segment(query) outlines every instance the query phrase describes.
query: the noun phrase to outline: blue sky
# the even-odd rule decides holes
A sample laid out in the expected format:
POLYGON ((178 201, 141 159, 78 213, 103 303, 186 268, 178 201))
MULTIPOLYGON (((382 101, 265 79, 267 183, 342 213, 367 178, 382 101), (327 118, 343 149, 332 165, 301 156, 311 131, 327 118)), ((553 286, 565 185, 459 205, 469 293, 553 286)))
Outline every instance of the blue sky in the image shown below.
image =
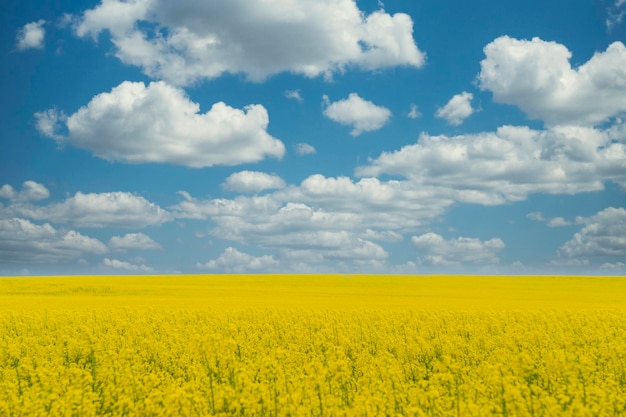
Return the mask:
POLYGON ((2 13, 0 45, 0 274, 235 273, 307 272, 569 274, 622 274, 626 269, 626 1, 365 1, 333 0, 204 1, 126 0, 41 2, 9 0, 2 13))

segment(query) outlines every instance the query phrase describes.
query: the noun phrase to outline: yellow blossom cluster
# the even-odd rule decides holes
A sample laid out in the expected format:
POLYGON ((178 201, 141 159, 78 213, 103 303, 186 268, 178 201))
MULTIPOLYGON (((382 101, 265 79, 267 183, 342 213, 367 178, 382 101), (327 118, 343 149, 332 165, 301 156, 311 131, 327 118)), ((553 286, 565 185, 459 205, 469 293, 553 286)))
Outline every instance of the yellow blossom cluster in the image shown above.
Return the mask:
POLYGON ((253 310, 236 312, 131 310, 107 311, 5 313, 0 316, 0 416, 209 416, 302 416, 317 415, 376 416, 381 415, 454 416, 508 415, 513 416, 626 415, 626 314, 619 312, 546 312, 536 313, 470 312, 292 311, 253 310))
MULTIPOLYGON (((361 308, 296 307, 276 308, 269 306, 223 308, 150 303, 147 297, 143 305, 107 305, 113 291, 85 291, 84 282, 79 291, 84 302, 78 306, 41 308, 47 296, 32 289, 15 291, 12 296, 34 303, 20 308, 0 308, 0 416, 461 416, 626 416, 626 311, 622 309, 479 309, 361 308)), ((53 298, 76 296, 70 289, 53 298)), ((44 285, 30 281, 23 285, 44 285)))

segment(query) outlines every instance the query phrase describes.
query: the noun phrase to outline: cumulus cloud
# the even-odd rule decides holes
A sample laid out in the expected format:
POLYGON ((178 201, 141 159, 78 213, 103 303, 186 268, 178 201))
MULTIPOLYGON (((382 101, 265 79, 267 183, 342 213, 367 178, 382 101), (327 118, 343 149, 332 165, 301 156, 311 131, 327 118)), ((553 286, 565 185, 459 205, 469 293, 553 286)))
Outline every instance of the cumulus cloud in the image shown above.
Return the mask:
POLYGON ((44 26, 46 22, 45 20, 40 20, 28 23, 18 30, 16 38, 16 49, 21 51, 28 49, 42 49, 44 45, 45 34, 45 30, 44 26))
POLYGON ((498 102, 517 106, 531 118, 543 120, 547 125, 596 125, 605 121, 626 111, 626 46, 620 42, 614 42, 603 52, 598 52, 585 63, 574 69, 570 64, 571 52, 564 45, 535 38, 531 40, 519 40, 502 35, 484 47, 485 59, 481 61, 481 70, 478 76, 480 88, 492 92, 494 100, 498 102))
POLYGON ((626 209, 620 208, 609 207, 588 218, 578 218, 576 222, 586 225, 578 232, 558 250, 558 257, 565 259, 580 259, 606 257, 621 261, 626 260, 626 209))
POLYGON ((222 187, 230 191, 243 192, 243 193, 258 192, 271 189, 278 189, 286 187, 285 181, 277 175, 254 171, 239 171, 228 176, 222 185, 222 187))
POLYGON ((32 201, 37 201, 45 199, 50 196, 49 190, 43 185, 33 181, 24 181, 21 191, 16 191, 11 185, 7 184, 3 185, 0 189, 0 198, 8 199, 12 202, 18 203, 32 201))
POLYGON ((42 134, 53 138, 60 144, 68 144, 91 151, 95 155, 106 160, 130 163, 169 163, 198 168, 219 165, 234 165, 259 161, 267 157, 281 158, 286 150, 283 143, 266 132, 270 117, 262 105, 249 105, 242 110, 233 108, 222 102, 215 103, 207 113, 200 113, 199 105, 191 101, 181 89, 173 87, 163 82, 153 82, 146 86, 141 82, 131 82, 125 81, 107 93, 102 93, 94 97, 90 102, 68 117, 63 117, 53 110, 36 113, 37 126, 42 134), (60 124, 66 127, 68 135, 61 135, 53 128, 60 124))
POLYGON ((107 0, 75 17, 75 31, 78 36, 97 38, 102 31, 108 31, 115 48, 115 55, 124 63, 140 67, 146 75, 180 85, 187 85, 203 79, 212 79, 225 73, 244 74, 251 80, 260 81, 271 75, 286 71, 312 77, 323 75, 329 79, 334 73, 353 67, 370 70, 399 66, 421 67, 426 57, 418 48, 413 38, 413 22, 407 14, 399 13, 391 15, 381 10, 367 15, 360 10, 354 0, 326 1, 306 1, 276 0, 270 5, 240 0, 224 2, 199 2, 192 0, 179 1, 174 4, 166 0, 107 0))
POLYGON ((534 193, 567 194, 603 190, 605 181, 613 181, 626 189, 626 168, 624 161, 626 154, 626 145, 612 137, 607 131, 590 128, 560 126, 545 130, 534 130, 527 127, 501 126, 497 131, 455 136, 421 134, 416 144, 408 145, 394 152, 384 152, 365 166, 358 167, 356 172, 358 176, 399 175, 404 177, 417 187, 429 186, 437 188, 439 193, 456 201, 492 205, 521 200, 534 193))
POLYGON ((228 247, 224 251, 218 258, 209 261, 203 264, 198 262, 197 267, 201 269, 220 270, 231 273, 258 272, 278 267, 279 263, 273 256, 264 255, 266 256, 255 257, 246 253, 241 252, 232 247, 228 247))
POLYGON ((435 190, 428 187, 416 188, 407 182, 393 180, 387 181, 382 181, 376 178, 362 178, 357 181, 347 177, 326 177, 317 173, 304 179, 297 189, 290 189, 293 193, 287 197, 319 207, 323 207, 332 212, 337 212, 348 215, 355 214, 357 219, 362 219, 363 223, 373 227, 384 229, 397 229, 403 227, 411 228, 423 224, 424 219, 431 219, 442 213, 444 208, 452 201, 444 196, 437 195, 435 190), (402 226, 392 226, 396 221, 402 226))
MULTIPOLYGON (((360 179, 311 175, 299 183, 258 195, 200 200, 182 191, 183 201, 170 209, 175 217, 210 220, 212 227, 207 233, 214 238, 255 246, 277 256, 283 270, 293 264, 323 265, 372 261, 385 262, 388 257, 384 244, 421 229, 444 214, 449 207, 458 202, 488 205, 503 204, 522 200, 535 193, 572 194, 603 189, 605 182, 610 181, 626 186, 625 147, 606 130, 578 127, 556 127, 545 130, 535 130, 525 127, 504 126, 496 131, 451 137, 422 135, 416 144, 407 146, 395 152, 385 153, 357 170, 360 179), (391 175, 394 179, 383 180, 372 175, 391 175)), ((426 253, 422 263, 453 262, 442 255, 426 253)), ((575 222, 559 218, 541 219, 553 227, 575 222)))
POLYGON ((7 263, 59 263, 78 259, 85 255, 92 254, 103 254, 108 251, 107 247, 99 240, 85 236, 73 230, 65 231, 58 230, 47 223, 41 225, 35 224, 26 219, 16 218, 0 219, 0 262, 7 263))
POLYGON ((115 269, 132 272, 149 272, 153 270, 152 268, 147 266, 144 264, 136 264, 125 261, 123 261, 116 259, 105 258, 102 263, 102 267, 103 266, 107 268, 115 269))
POLYGON ((494 264, 499 262, 497 255, 505 246, 504 242, 500 238, 495 238, 485 241, 479 239, 462 237, 447 240, 435 233, 428 233, 421 235, 412 237, 411 241, 416 250, 425 255, 418 259, 420 263, 435 266, 446 266, 466 264, 494 264))
POLYGON ((286 269, 291 265, 299 265, 298 270, 302 271, 302 265, 343 265, 352 270, 366 264, 385 262, 389 254, 378 242, 392 242, 401 240, 403 233, 415 229, 439 215, 451 204, 451 200, 434 197, 433 190, 428 187, 417 189, 407 182, 395 181, 381 181, 375 178, 366 178, 356 181, 346 177, 327 177, 317 174, 307 178, 297 186, 293 185, 259 196, 238 196, 232 199, 219 198, 199 201, 187 193, 180 193, 184 200, 171 209, 178 218, 210 219, 213 228, 208 232, 212 237, 256 246, 279 255, 282 269, 286 269))
POLYGON ((372 261, 383 261, 388 257, 388 253, 379 245, 371 241, 359 237, 350 231, 306 231, 308 232, 287 234, 283 236, 288 242, 279 249, 283 256, 293 262, 312 264, 332 262, 334 264, 338 262, 364 263, 368 263, 372 261))
POLYGON ((355 230, 359 228, 381 230, 411 230, 442 214, 445 208, 452 204, 453 200, 434 195, 436 191, 428 187, 416 188, 406 181, 381 181, 375 178, 364 178, 356 182, 347 177, 327 177, 317 174, 307 178, 298 186, 293 186, 260 196, 238 196, 233 199, 218 198, 207 200, 199 200, 183 192, 184 201, 172 208, 174 215, 181 218, 212 219, 218 227, 213 232, 227 238, 240 239, 262 233, 276 236, 276 241, 281 239, 275 228, 294 227, 316 230, 355 230))
POLYGON ((152 250, 161 249, 161 245, 160 245, 148 236, 142 233, 130 233, 123 236, 112 236, 108 245, 110 249, 122 251, 138 249, 139 250, 152 250))
POLYGON ((296 154, 300 156, 314 154, 317 152, 315 148, 311 145, 307 143, 297 143, 295 146, 295 150, 296 154))
MULTIPOLYGON (((594 128, 558 126, 545 130, 534 130, 527 127, 504 126, 496 131, 451 137, 422 135, 417 143, 389 153, 384 153, 356 171, 360 179, 311 175, 296 185, 291 185, 259 195, 199 200, 187 193, 180 193, 184 200, 170 209, 175 217, 211 220, 212 228, 207 232, 214 238, 255 246, 277 256, 283 269, 294 264, 321 265, 366 262, 384 263, 389 256, 382 244, 399 240, 406 234, 414 233, 444 214, 449 207, 458 202, 488 205, 503 204, 522 200, 535 193, 572 194, 603 189, 605 182, 610 181, 626 186, 625 146, 608 131, 594 128), (378 175, 390 175, 395 179, 381 180, 378 175)), ((449 263, 455 260, 438 253, 425 253, 421 260, 423 264, 449 263)), ((575 222, 560 218, 546 219, 539 213, 537 218, 554 227, 575 222)), ((497 239, 485 247, 495 249, 499 245, 497 239)), ((453 241, 459 247, 464 243, 453 241)))
POLYGON ((36 220, 42 220, 57 223, 68 224, 79 227, 93 227, 98 228, 109 227, 137 228, 158 225, 171 220, 170 213, 142 197, 127 192, 87 193, 78 192, 74 195, 59 203, 53 203, 43 206, 28 204, 12 204, 3 209, 3 216, 16 215, 36 220))
POLYGON ((466 92, 462 92, 462 93, 454 95, 445 106, 439 109, 436 113, 436 117, 445 119, 450 124, 456 126, 460 125, 469 116, 474 113, 474 109, 471 104, 471 100, 473 99, 473 94, 466 92))
POLYGON ((378 106, 371 102, 363 99, 356 93, 351 93, 348 98, 331 103, 326 95, 323 97, 326 107, 323 112, 325 116, 334 121, 344 125, 352 126, 353 130, 349 133, 353 136, 357 136, 363 133, 380 129, 387 123, 391 116, 391 111, 384 107, 378 106))

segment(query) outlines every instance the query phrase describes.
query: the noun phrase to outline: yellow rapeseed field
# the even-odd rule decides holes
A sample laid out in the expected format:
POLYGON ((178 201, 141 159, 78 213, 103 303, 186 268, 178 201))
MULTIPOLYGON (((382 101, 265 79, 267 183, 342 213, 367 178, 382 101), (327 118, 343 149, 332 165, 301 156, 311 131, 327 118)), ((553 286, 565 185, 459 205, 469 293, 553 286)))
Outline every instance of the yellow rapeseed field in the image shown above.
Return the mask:
POLYGON ((219 276, 0 278, 0 416, 491 416, 626 416, 626 278, 615 277, 343 276, 233 276, 219 276))

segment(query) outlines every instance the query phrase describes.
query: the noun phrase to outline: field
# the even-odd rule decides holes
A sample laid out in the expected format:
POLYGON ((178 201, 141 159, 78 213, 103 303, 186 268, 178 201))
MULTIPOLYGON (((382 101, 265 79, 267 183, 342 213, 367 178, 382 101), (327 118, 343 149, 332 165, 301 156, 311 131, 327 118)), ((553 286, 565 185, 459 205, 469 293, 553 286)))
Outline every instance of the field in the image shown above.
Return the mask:
POLYGON ((615 277, 345 276, 219 276, 0 278, 0 416, 375 416, 384 415, 449 416, 626 416, 626 278, 615 277))

